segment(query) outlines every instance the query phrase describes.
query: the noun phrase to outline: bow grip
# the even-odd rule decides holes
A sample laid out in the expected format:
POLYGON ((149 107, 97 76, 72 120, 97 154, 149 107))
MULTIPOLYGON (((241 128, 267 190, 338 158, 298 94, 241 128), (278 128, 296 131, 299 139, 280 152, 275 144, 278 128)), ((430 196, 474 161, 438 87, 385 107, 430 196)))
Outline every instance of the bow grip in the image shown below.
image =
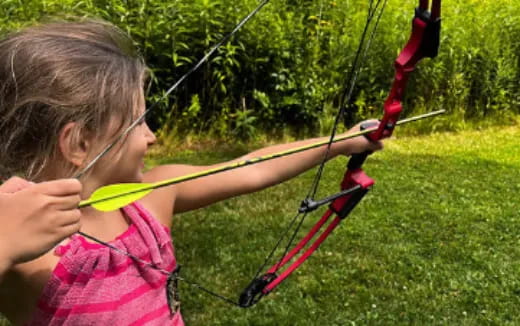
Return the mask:
MULTIPOLYGON (((352 170, 359 169, 364 163, 367 157, 371 154, 372 154, 372 151, 365 151, 365 152, 353 154, 350 159, 347 165, 348 170, 352 170)), ((378 126, 380 122, 368 122, 361 124, 360 129, 361 131, 378 126)), ((369 134, 365 134, 364 137, 366 137, 369 141, 373 141, 369 134)))

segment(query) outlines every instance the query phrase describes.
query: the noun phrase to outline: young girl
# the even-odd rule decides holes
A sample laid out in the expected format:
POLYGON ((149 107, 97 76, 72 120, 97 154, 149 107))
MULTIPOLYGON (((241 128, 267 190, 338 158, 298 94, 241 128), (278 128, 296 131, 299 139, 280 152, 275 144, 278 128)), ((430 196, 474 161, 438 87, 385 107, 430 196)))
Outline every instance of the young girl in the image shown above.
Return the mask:
MULTIPOLYGON (((133 48, 131 40, 115 27, 101 22, 88 21, 76 23, 56 23, 30 28, 10 36, 0 42, 0 174, 24 173, 28 179, 36 182, 72 176, 83 167, 145 110, 143 87, 146 76, 146 66, 133 48)), ((81 236, 75 235, 39 259, 12 267, 0 287, 0 306, 3 313, 16 324, 39 325, 109 325, 139 325, 184 325, 180 312, 170 313, 165 294, 166 275, 108 247, 93 243, 81 236)), ((289 179, 318 164, 326 151, 324 147, 156 190, 139 201, 120 210, 104 213, 91 208, 81 209, 81 230, 166 271, 174 270, 176 262, 170 236, 172 215, 203 207, 227 198, 257 191, 289 179)), ((156 139, 145 122, 141 123, 81 178, 82 186, 81 198, 87 199, 98 187, 114 183, 133 182, 151 182, 205 170, 210 166, 171 165, 159 166, 143 174, 143 160, 148 148, 156 139)), ((330 157, 380 149, 381 143, 372 143, 362 136, 332 145, 330 157)), ((261 149, 238 159, 243 160, 318 141, 315 139, 261 149)))

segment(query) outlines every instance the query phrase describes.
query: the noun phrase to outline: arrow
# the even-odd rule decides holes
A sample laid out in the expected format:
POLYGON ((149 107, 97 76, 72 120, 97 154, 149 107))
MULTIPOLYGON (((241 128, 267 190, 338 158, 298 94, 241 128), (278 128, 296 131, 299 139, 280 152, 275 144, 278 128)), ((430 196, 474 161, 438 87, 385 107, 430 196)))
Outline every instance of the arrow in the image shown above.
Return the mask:
MULTIPOLYGON (((231 164, 186 175, 152 183, 128 183, 114 184, 102 187, 96 190, 89 199, 80 202, 79 208, 90 206, 100 211, 112 211, 123 207, 142 198, 155 189, 172 185, 238 168, 282 157, 322 146, 329 143, 329 139, 292 149, 271 154, 237 162, 231 164)), ((439 115, 445 113, 445 109, 432 112, 405 119, 399 120, 395 125, 400 125, 419 120, 439 115)), ((331 142, 334 143, 368 134, 377 130, 377 126, 354 133, 337 137, 331 142)))

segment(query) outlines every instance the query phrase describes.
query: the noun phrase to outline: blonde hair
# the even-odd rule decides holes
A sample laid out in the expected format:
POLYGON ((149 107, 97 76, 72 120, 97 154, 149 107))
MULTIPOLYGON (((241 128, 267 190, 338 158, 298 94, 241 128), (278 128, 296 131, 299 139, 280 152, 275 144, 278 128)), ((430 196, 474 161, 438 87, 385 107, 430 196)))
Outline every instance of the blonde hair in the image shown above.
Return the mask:
MULTIPOLYGON (((133 118, 136 100, 140 96, 147 70, 145 63, 134 47, 130 38, 116 27, 104 22, 91 20, 79 22, 60 22, 31 27, 10 35, 0 42, 0 178, 17 174, 39 182, 45 168, 52 164, 62 164, 58 143, 59 131, 69 122, 76 122, 73 140, 78 141, 85 132, 96 138, 106 136, 109 123, 119 122, 111 136, 117 135, 133 118)), ((60 177, 73 176, 75 168, 70 166, 60 177)))

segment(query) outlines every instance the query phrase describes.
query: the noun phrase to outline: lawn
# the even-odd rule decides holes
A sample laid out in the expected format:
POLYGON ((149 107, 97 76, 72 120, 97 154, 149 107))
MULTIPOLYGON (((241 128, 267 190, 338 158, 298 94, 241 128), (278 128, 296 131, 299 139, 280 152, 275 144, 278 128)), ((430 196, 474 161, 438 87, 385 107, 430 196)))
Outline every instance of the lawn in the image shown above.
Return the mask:
MULTIPOLYGON (((365 166, 366 172, 376 180, 376 185, 351 215, 309 260, 276 290, 251 309, 235 308, 184 283, 180 283, 184 318, 188 325, 386 325, 405 324, 496 325, 519 324, 518 308, 520 304, 520 241, 517 196, 520 192, 520 127, 509 127, 457 133, 444 133, 415 137, 396 137, 386 143, 385 150, 370 157, 365 166)), ((311 171, 292 181, 253 195, 236 198, 201 210, 175 216, 173 236, 183 276, 233 298, 237 296, 253 275, 298 207, 310 184, 315 171, 311 171)), ((230 159, 244 153, 244 148, 230 148, 220 151, 210 150, 184 151, 171 155, 159 155, 150 159, 149 165, 170 162, 184 162, 204 164, 230 159)), ((321 196, 336 191, 347 160, 340 158, 328 164, 321 188, 321 196)), ((304 226, 306 230, 320 216, 316 213, 308 217, 304 226)))
MULTIPOLYGON (((520 320, 517 312, 520 301, 520 241, 517 196, 520 192, 520 129, 515 127, 456 133, 446 133, 415 137, 398 137, 386 142, 385 150, 372 156, 365 164, 365 171, 376 180, 376 185, 351 215, 307 262, 274 292, 250 309, 235 308, 182 282, 183 315, 188 325, 311 325, 418 324, 519 324, 520 320)), ((183 276, 235 299, 252 276, 294 213, 309 187, 314 170, 292 181, 256 194, 230 200, 205 209, 176 216, 173 235, 183 276)), ((161 162, 186 162, 201 164, 215 162, 242 154, 240 150, 214 152, 204 151, 179 152, 174 158, 162 157, 161 162)), ((338 188, 346 160, 338 159, 328 164, 321 188, 322 195, 330 194, 338 188)), ((305 223, 306 230, 319 216, 315 212, 305 223)))

